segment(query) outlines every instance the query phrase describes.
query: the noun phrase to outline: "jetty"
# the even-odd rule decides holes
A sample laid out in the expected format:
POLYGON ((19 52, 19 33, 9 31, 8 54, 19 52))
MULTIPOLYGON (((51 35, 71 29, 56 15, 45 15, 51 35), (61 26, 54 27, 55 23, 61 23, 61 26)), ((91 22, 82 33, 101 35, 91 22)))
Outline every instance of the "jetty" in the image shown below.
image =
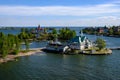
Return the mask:
POLYGON ((112 47, 108 49, 115 50, 120 50, 120 47, 112 47))

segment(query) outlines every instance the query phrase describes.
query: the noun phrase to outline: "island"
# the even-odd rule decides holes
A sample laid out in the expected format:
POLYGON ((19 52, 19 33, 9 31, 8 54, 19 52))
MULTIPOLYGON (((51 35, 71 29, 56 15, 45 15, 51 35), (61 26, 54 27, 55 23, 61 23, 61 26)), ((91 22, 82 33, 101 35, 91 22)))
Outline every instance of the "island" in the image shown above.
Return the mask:
POLYGON ((100 36, 101 35, 109 37, 118 37, 119 39, 120 35, 120 26, 104 26, 102 27, 88 27, 83 29, 83 33, 94 35, 96 35, 100 36))
POLYGON ((52 52, 60 54, 85 54, 94 55, 107 54, 111 54, 112 52, 113 51, 107 48, 106 49, 106 44, 104 40, 102 39, 97 39, 95 40, 97 41, 93 42, 86 37, 83 33, 83 30, 80 31, 80 35, 78 36, 76 35, 76 31, 74 30, 69 29, 68 27, 62 28, 58 30, 57 30, 54 28, 41 28, 39 24, 37 28, 31 28, 29 29, 25 28, 21 28, 21 29, 20 33, 15 35, 11 34, 5 34, 1 32, 0 33, 0 63, 6 62, 8 61, 15 60, 16 57, 23 56, 31 55, 42 51, 47 52, 52 52), (48 43, 45 48, 31 49, 29 49, 29 44, 33 41, 44 41, 48 42, 48 43), (21 45, 23 44, 25 45, 25 49, 23 50, 21 49, 21 45))
POLYGON ((71 39, 65 44, 66 43, 63 44, 57 40, 56 42, 56 40, 51 42, 49 42, 44 51, 55 52, 55 53, 70 54, 85 54, 89 55, 87 54, 94 55, 98 55, 103 54, 101 55, 106 54, 111 54, 112 52, 113 51, 107 48, 106 47, 106 42, 102 39, 100 38, 96 38, 98 39, 94 42, 90 41, 86 36, 84 36, 82 31, 81 29, 80 35, 75 37, 71 39))

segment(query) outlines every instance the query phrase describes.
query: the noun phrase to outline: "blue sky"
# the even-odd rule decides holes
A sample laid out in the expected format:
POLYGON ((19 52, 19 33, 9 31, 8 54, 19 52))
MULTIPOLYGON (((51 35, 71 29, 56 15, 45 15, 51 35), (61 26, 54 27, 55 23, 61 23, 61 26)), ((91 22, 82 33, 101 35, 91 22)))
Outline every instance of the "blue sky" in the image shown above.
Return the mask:
POLYGON ((93 26, 116 25, 120 25, 120 0, 1 0, 0 3, 0 26, 36 26, 39 24, 41 24, 41 26, 93 26))
POLYGON ((0 3, 2 5, 21 5, 36 6, 51 6, 56 5, 59 6, 57 5, 70 6, 74 6, 89 5, 98 4, 102 4, 115 1, 117 0, 1 0, 0 3))

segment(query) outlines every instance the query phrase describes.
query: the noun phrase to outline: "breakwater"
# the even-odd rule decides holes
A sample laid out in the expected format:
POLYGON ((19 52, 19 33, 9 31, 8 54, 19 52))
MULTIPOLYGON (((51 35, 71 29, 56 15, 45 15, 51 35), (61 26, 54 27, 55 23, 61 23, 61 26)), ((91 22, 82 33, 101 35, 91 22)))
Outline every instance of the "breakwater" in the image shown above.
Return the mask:
POLYGON ((120 47, 112 47, 108 49, 115 50, 120 50, 120 47))

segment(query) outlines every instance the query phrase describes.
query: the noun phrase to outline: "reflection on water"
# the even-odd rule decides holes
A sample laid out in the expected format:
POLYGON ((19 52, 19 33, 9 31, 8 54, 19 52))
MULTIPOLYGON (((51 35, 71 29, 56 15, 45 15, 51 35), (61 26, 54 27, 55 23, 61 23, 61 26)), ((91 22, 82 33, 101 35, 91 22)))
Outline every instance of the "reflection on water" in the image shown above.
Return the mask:
POLYGON ((8 62, 9 63, 0 64, 0 80, 119 80, 120 78, 120 77, 118 74, 120 73, 120 69, 119 64, 120 66, 120 61, 119 57, 120 55, 120 51, 116 51, 118 50, 112 52, 114 53, 111 55, 92 56, 88 55, 66 55, 47 53, 38 53, 30 56, 22 57, 18 58, 18 61, 8 62))

